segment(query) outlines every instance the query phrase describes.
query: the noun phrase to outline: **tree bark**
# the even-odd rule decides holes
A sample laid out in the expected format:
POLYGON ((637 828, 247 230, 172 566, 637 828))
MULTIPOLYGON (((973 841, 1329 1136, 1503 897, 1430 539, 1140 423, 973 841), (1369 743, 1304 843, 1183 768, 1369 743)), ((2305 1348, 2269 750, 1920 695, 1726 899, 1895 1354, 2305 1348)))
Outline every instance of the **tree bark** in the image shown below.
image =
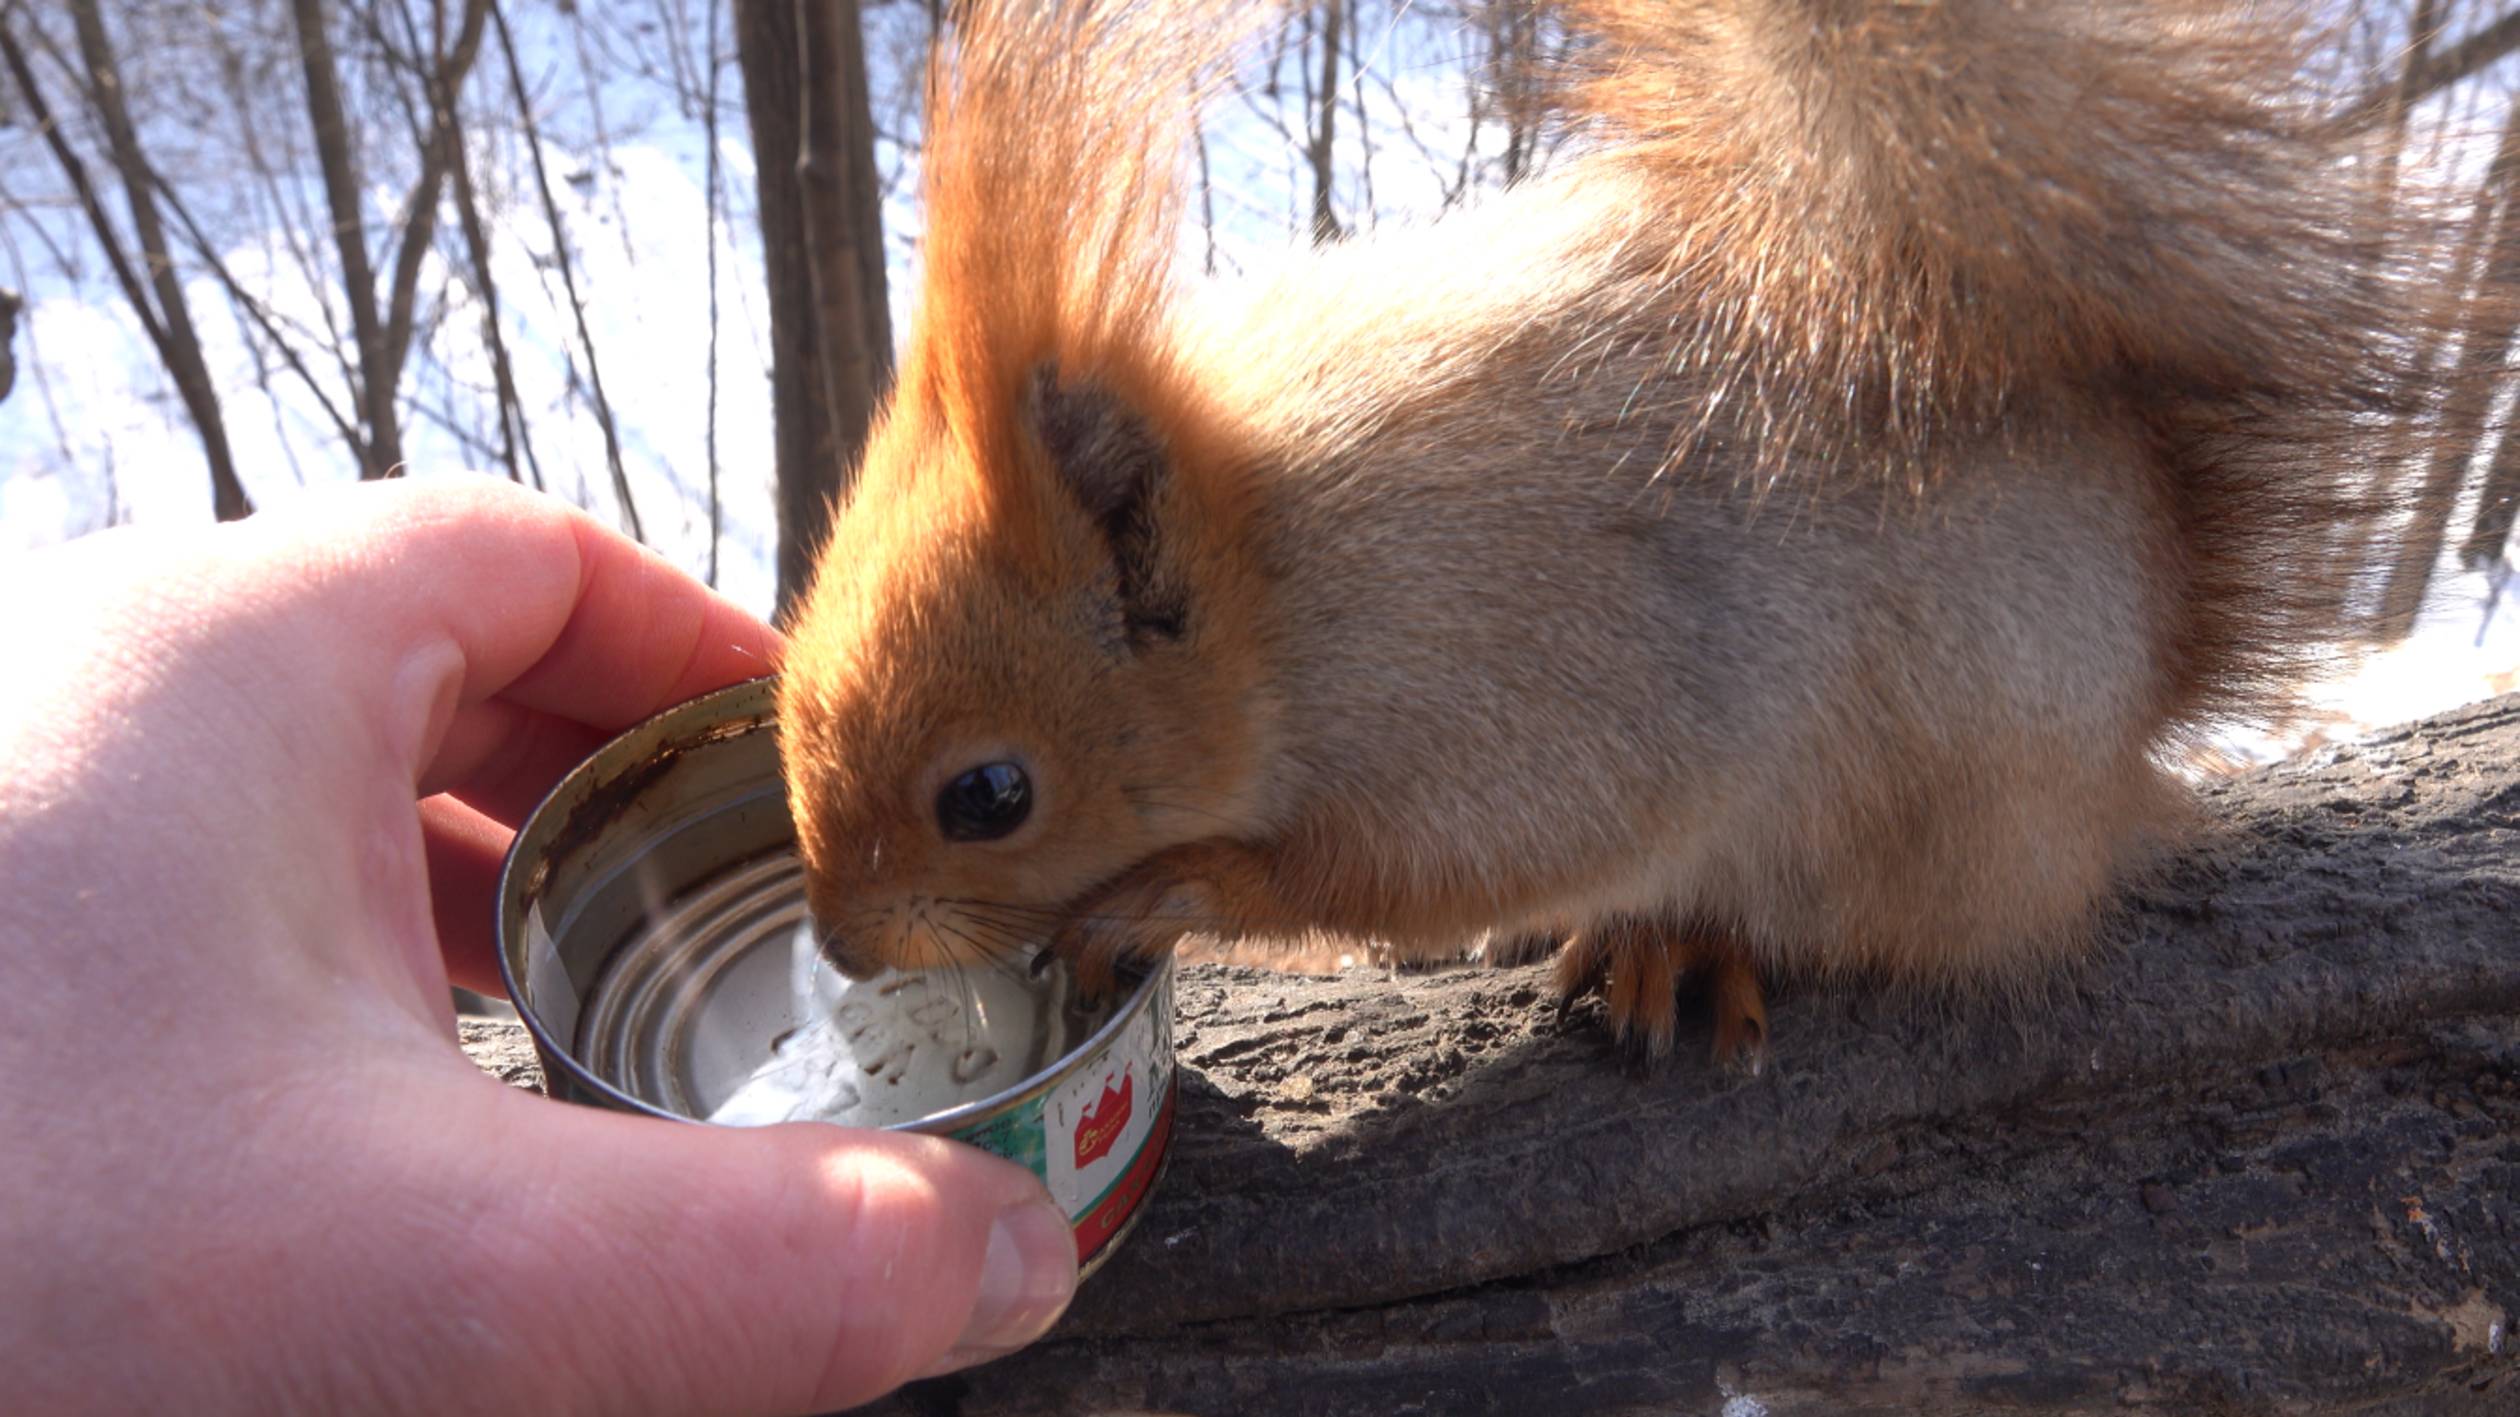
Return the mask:
POLYGON ((770 303, 778 517, 778 607, 783 614, 806 586, 836 503, 890 379, 891 345, 871 113, 856 0, 796 0, 796 4, 740 4, 734 7, 735 32, 756 159, 758 202, 770 303))
MULTIPOLYGON (((1703 1022, 1684 1030, 1678 1059, 1639 1077, 1607 1039, 1596 1003, 1557 1017, 1542 968, 1306 978, 1209 965, 1185 970, 1178 995, 1182 1093, 1171 1167, 1131 1237, 1042 1345, 878 1403, 880 1413, 1287 1412, 1342 1414, 1736 1411, 1768 1413, 2493 1413, 2520 1401, 2520 868, 2520 697, 2507 698, 2205 788, 2212 834, 2129 899, 2086 969, 2010 1006, 1815 984, 1772 997, 1773 1065, 1755 1080, 1712 1069, 1703 1022)), ((517 1082, 531 1080, 522 1031, 473 1028, 475 1057, 517 1082)))
POLYGON ((826 409, 825 444, 816 449, 816 463, 830 478, 802 513, 797 537, 809 552, 825 541, 834 501, 863 446, 881 396, 890 383, 892 342, 870 95, 864 55, 861 12, 855 0, 798 0, 797 14, 801 40, 800 100, 803 143, 797 166, 809 269, 814 289, 826 409))

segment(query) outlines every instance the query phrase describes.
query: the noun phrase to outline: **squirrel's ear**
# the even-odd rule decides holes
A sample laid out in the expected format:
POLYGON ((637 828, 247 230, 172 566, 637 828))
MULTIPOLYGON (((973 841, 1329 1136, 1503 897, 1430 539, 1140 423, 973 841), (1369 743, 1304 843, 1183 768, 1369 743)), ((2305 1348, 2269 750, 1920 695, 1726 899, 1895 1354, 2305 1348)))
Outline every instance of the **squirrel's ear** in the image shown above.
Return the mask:
POLYGON ((1151 424, 1099 385, 1063 383, 1047 368, 1037 372, 1027 393, 1027 418, 1055 476, 1100 532, 1111 554, 1124 633, 1132 646, 1143 650, 1156 640, 1179 640, 1187 629, 1189 608, 1185 584, 1165 556, 1159 514, 1170 479, 1170 465, 1162 442, 1151 424))

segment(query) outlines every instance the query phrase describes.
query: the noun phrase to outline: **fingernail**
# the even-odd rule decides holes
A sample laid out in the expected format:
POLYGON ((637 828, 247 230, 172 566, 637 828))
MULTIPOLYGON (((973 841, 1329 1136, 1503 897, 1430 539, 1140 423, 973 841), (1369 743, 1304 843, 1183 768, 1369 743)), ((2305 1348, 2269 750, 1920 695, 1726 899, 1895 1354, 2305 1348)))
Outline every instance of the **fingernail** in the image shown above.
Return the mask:
POLYGON ((1048 1202, 1029 1202, 1002 1211, 990 1229, 975 1307, 956 1345, 932 1372, 949 1371, 998 1356, 1036 1340, 1053 1325, 1068 1305, 1076 1284, 1075 1238, 1066 1218, 1048 1202))

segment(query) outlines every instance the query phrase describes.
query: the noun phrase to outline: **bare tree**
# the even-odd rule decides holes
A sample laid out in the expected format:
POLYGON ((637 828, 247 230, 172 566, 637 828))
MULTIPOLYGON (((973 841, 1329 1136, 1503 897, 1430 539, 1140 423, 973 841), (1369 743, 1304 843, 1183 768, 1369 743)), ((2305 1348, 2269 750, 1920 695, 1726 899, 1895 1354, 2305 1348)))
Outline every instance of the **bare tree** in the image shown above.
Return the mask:
MULTIPOLYGON (((797 160, 807 252, 824 355, 821 362, 831 444, 817 455, 837 475, 854 461, 890 373, 891 337, 872 123, 861 20, 855 0, 837 4, 801 0, 796 9, 801 38, 799 83, 803 142, 797 160)), ((808 532, 818 543, 824 529, 814 526, 808 532)))
POLYGON ((1537 0, 1482 0, 1478 16, 1486 48, 1485 79, 1505 129, 1501 158, 1503 183, 1510 186, 1529 174, 1537 157, 1544 114, 1541 89, 1539 8, 1537 0))
POLYGON ((1344 234, 1333 205, 1336 169, 1335 126, 1340 94, 1339 71, 1342 48, 1341 0, 1323 0, 1317 24, 1307 15, 1308 38, 1320 45, 1320 66, 1317 84, 1307 68, 1307 154, 1313 178, 1311 234, 1315 244, 1331 242, 1344 234))
POLYGON ((2516 514, 2520 514, 2520 438, 2505 436, 2498 445, 2480 492, 2479 503, 2469 536, 2460 548, 2462 562, 2472 569, 2490 569, 2500 561, 2512 537, 2516 514))
POLYGON ((778 516, 778 588, 782 610, 801 594, 848 468, 854 463, 882 389, 889 383, 891 346, 860 13, 853 0, 829 6, 806 0, 790 5, 764 2, 734 6, 736 41, 756 159, 758 206, 770 306, 778 516))
MULTIPOLYGON (((2453 388, 2480 389, 2506 364, 2520 335, 2520 316, 2507 299, 2479 299, 2485 293, 2520 290, 2520 153, 2520 105, 2512 107, 2497 152, 2479 192, 2474 257, 2459 263, 2450 295, 2470 316, 2450 379, 2453 388)), ((2425 600, 2468 469, 2484 445, 2488 399, 2472 397, 2453 400, 2438 435, 2420 440, 2430 452, 2406 473, 2412 481, 2410 521, 2390 558, 2373 629, 2381 639, 2403 638, 2412 628, 2425 600)))
POLYGON ((705 583, 715 588, 719 581, 724 509, 719 451, 720 349, 719 235, 721 230, 723 189, 719 144, 719 105, 722 68, 719 0, 709 0, 706 19, 705 78, 700 102, 705 150, 704 195, 706 270, 709 333, 706 357, 707 392, 704 425, 704 443, 708 482, 709 546, 705 583))
POLYGON ((149 275, 144 283, 76 151, 54 113, 12 28, 0 24, 0 51, 28 111, 77 196, 96 240, 137 318, 173 382, 203 446, 212 485, 214 513, 221 521, 241 518, 253 510, 234 463, 220 402, 168 250, 154 198, 155 188, 133 133, 118 71, 93 0, 80 0, 73 6, 89 94, 105 128, 149 275))
POLYGON ((480 328, 492 361, 502 458, 512 481, 529 481, 538 491, 546 486, 534 450, 502 324, 498 289, 493 272, 488 229, 463 143, 459 140, 452 145, 451 174, 455 207, 464 238, 471 275, 483 306, 480 328))
MULTIPOLYGON (((2480 73, 2520 47, 2520 12, 2513 12, 2481 28, 2454 45, 2425 49, 2420 63, 2410 63, 2403 73, 2370 90, 2339 113, 2337 123, 2348 132, 2392 122, 2395 116, 2432 95, 2480 73)), ((2438 26, 2438 13, 2427 3, 2422 8, 2435 19, 2432 27, 2418 25, 2411 29, 2411 35, 2426 35, 2438 26)))
POLYGON ((489 16, 496 29, 541 206, 553 240, 553 260, 560 275, 586 367, 586 375, 596 417, 604 439, 609 474, 624 523, 633 537, 644 539, 644 528, 629 483, 612 406, 604 390, 596 348, 586 317, 586 303, 579 289, 564 218, 551 186, 532 102, 506 16, 497 4, 490 3, 489 16))
MULTIPOLYGON (((204 451, 221 516, 249 508, 235 459, 247 453, 320 476, 298 443, 338 439, 363 477, 455 447, 521 481, 600 498, 553 439, 597 430, 623 522, 643 531, 632 474, 688 477, 695 571, 739 545, 747 468, 720 466, 721 402, 739 407, 754 363, 731 346, 761 299, 771 347, 779 595, 796 595, 892 371, 887 263, 912 249, 916 224, 881 220, 919 156, 922 65, 958 10, 947 0, 651 0, 634 6, 522 5, 496 0, 256 0, 205 9, 177 0, 0 2, 7 116, 24 138, 0 222, 43 243, 69 286, 110 287, 134 314, 204 451), (616 266, 638 271, 639 302, 707 306, 708 342, 689 349, 698 439, 680 472, 624 380, 639 371, 609 345, 616 266), (692 155, 709 266, 681 284, 643 279, 658 244, 634 239, 628 215, 659 230, 607 145, 641 146, 656 111, 636 94, 640 83, 671 86, 684 128, 640 157, 692 155), (720 34, 732 33, 757 157, 757 190, 728 192, 716 158, 720 34), (504 74, 473 72, 495 37, 504 74), (765 274, 747 270, 757 222, 765 274), (745 253, 721 270, 721 236, 745 253)), ((1415 204, 1448 207, 1533 176, 1567 135, 1546 83, 1573 40, 1545 0, 1303 0, 1256 55, 1239 93, 1196 133, 1205 268, 1232 269, 1253 234, 1335 240, 1415 204)), ((2512 0, 2345 0, 2338 44, 2313 74, 2346 130, 2368 136, 2373 270, 2433 261, 2469 317, 2430 357, 2445 386, 2498 380, 2519 339, 2478 287, 2520 278, 2509 175, 2495 179, 2451 254, 2397 238, 2434 227, 2399 210, 2447 111, 2499 113, 2476 79, 2520 44, 2512 0)), ((2520 490, 2520 443, 2478 407, 2443 400, 2401 445, 2416 535, 2387 547, 2387 610, 2400 625, 2430 593, 2438 554, 2452 546, 2474 563, 2501 549, 2520 490)), ((55 414, 62 461, 112 458, 104 433, 91 445, 55 414)))
POLYGON ((452 42, 441 28, 428 55, 419 59, 430 118, 420 149, 419 174, 405 202, 389 290, 380 309, 376 277, 367 246, 360 167, 342 100, 338 69, 323 0, 291 0, 310 120, 321 161, 323 183, 339 254, 341 282, 358 351, 358 407, 363 446, 357 449, 363 477, 391 476, 402 464, 402 438, 397 399, 411 339, 422 262, 433 240, 441 192, 459 155, 454 96, 478 55, 491 0, 467 0, 452 42))
POLYGON ((15 339, 18 319, 23 307, 23 298, 15 291, 0 287, 0 401, 5 401, 14 387, 16 375, 15 339))

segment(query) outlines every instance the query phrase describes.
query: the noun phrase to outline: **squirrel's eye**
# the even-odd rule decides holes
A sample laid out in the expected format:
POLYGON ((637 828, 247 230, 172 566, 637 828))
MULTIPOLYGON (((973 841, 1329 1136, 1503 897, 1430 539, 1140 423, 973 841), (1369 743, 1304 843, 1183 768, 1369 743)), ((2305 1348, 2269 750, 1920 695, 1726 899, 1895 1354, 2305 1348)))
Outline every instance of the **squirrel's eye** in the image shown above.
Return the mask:
POLYGON ((942 835, 952 841, 986 841, 1003 837, 1015 831, 1027 818, 1031 803, 1030 781, 1023 769, 1015 763, 1000 761, 973 768, 950 780, 939 792, 935 811, 942 835))

